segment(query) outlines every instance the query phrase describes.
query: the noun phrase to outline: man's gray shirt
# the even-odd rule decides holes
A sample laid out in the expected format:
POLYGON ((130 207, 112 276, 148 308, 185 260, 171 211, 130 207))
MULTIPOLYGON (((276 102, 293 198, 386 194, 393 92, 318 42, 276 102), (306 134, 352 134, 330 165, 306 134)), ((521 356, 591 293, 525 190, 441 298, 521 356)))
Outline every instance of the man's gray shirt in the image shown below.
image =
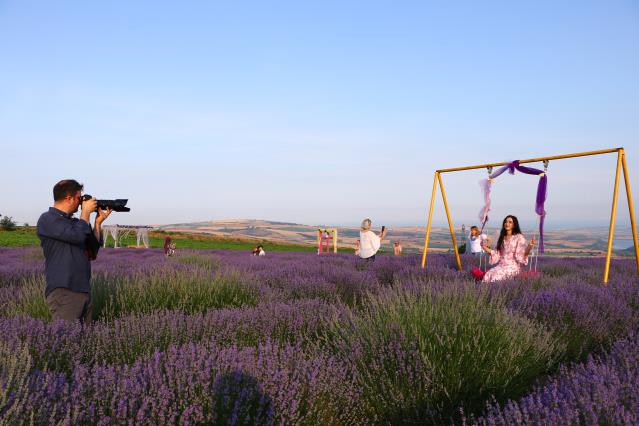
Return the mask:
POLYGON ((37 224, 37 234, 40 239, 45 258, 46 285, 45 298, 56 288, 65 288, 75 292, 90 293, 90 287, 91 269, 90 260, 95 259, 101 242, 97 240, 90 225, 86 222, 51 206, 48 211, 41 215, 37 224))

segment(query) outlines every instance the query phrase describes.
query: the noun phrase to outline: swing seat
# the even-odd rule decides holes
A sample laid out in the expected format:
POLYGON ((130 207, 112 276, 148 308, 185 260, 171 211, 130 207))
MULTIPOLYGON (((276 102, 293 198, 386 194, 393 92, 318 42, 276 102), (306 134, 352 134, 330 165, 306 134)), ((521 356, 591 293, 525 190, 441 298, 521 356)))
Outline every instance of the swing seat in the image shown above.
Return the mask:
POLYGON ((523 270, 525 271, 521 271, 518 276, 523 279, 532 278, 536 278, 540 276, 541 276, 541 272, 536 270, 523 270))

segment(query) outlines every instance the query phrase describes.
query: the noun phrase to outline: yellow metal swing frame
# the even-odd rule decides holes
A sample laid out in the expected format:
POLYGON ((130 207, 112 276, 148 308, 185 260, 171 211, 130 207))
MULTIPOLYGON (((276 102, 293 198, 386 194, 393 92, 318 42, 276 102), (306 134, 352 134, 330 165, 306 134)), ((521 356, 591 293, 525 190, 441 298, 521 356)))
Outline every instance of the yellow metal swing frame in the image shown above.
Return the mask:
MULTIPOLYGON (((624 180, 628 204, 637 270, 639 275, 639 245, 627 165, 625 152, 622 147, 602 150, 560 155, 520 160, 520 164, 546 161, 588 156, 617 153, 617 161, 608 239, 605 265, 603 277, 604 284, 608 283, 613 241, 621 170, 623 170, 624 180)), ((442 197, 458 268, 462 269, 461 260, 458 250, 449 209, 441 176, 444 173, 503 166, 506 162, 495 163, 435 170, 432 191, 421 264, 422 268, 426 267, 427 254, 431 228, 434 203, 438 184, 441 190, 442 197)))

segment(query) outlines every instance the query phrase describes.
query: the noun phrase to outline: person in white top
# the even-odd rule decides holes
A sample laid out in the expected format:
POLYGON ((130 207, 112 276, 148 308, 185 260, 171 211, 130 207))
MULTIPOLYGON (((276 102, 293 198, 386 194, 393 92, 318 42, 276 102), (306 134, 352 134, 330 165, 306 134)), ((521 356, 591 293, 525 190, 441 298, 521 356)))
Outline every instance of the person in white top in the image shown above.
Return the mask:
POLYGON ((372 222, 368 217, 362 221, 360 233, 360 244, 359 257, 374 262, 375 256, 381 245, 381 241, 386 235, 386 230, 383 226, 379 236, 371 231, 372 222))
POLYGON ((258 248, 258 256, 265 256, 266 254, 266 253, 261 245, 259 245, 258 248))
POLYGON ((467 240, 466 245, 466 253, 476 256, 481 256, 483 252, 482 245, 484 245, 488 239, 487 235, 482 233, 480 235, 480 229, 476 226, 472 226, 470 229, 470 233, 467 240))

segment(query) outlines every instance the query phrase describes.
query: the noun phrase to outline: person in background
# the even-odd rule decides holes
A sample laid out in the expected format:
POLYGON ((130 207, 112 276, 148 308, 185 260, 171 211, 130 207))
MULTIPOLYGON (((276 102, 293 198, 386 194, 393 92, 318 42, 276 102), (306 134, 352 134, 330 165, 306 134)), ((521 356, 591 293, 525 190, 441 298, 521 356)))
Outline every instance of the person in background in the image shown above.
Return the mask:
POLYGON ((395 241, 394 244, 394 255, 396 256, 400 256, 402 252, 402 247, 399 241, 395 241))
POLYGON ((253 256, 258 256, 259 254, 259 250, 258 246, 257 246, 253 248, 252 253, 253 256))
POLYGON ((508 215, 503 221, 501 232, 495 249, 491 249, 484 244, 483 250, 490 255, 490 264, 498 264, 487 271, 483 278, 483 282, 494 282, 513 277, 519 274, 522 265, 528 265, 528 256, 536 243, 534 236, 528 244, 521 232, 517 218, 512 215, 508 215))
POLYGON ((258 248, 258 256, 265 256, 266 254, 266 252, 264 250, 262 245, 260 245, 256 248, 258 248))
POLYGON ((165 256, 169 256, 172 255, 172 240, 170 236, 166 236, 165 239, 163 247, 165 256))
POLYGON ((46 281, 45 298, 54 320, 79 320, 84 323, 92 320, 91 292, 91 261, 96 259, 98 251, 103 242, 101 225, 111 213, 111 209, 98 209, 96 198, 82 199, 83 185, 75 180, 62 180, 53 187, 54 205, 41 215, 37 223, 37 235, 40 239, 45 259, 45 271, 46 281), (97 211, 93 228, 90 223, 90 214, 97 211), (79 219, 72 216, 82 206, 79 219))
POLYGON ((480 256, 484 253, 482 247, 486 242, 488 238, 486 234, 480 233, 478 226, 471 226, 469 235, 466 242, 466 248, 465 253, 470 254, 474 256, 480 256))
POLYGON ((356 242, 355 252, 355 256, 359 256, 361 243, 359 239, 356 242))
POLYGON ((381 240, 383 240, 386 235, 386 230, 383 226, 379 236, 371 231, 372 222, 368 217, 362 221, 360 233, 360 248, 359 257, 371 261, 375 261, 375 256, 381 245, 381 240))

